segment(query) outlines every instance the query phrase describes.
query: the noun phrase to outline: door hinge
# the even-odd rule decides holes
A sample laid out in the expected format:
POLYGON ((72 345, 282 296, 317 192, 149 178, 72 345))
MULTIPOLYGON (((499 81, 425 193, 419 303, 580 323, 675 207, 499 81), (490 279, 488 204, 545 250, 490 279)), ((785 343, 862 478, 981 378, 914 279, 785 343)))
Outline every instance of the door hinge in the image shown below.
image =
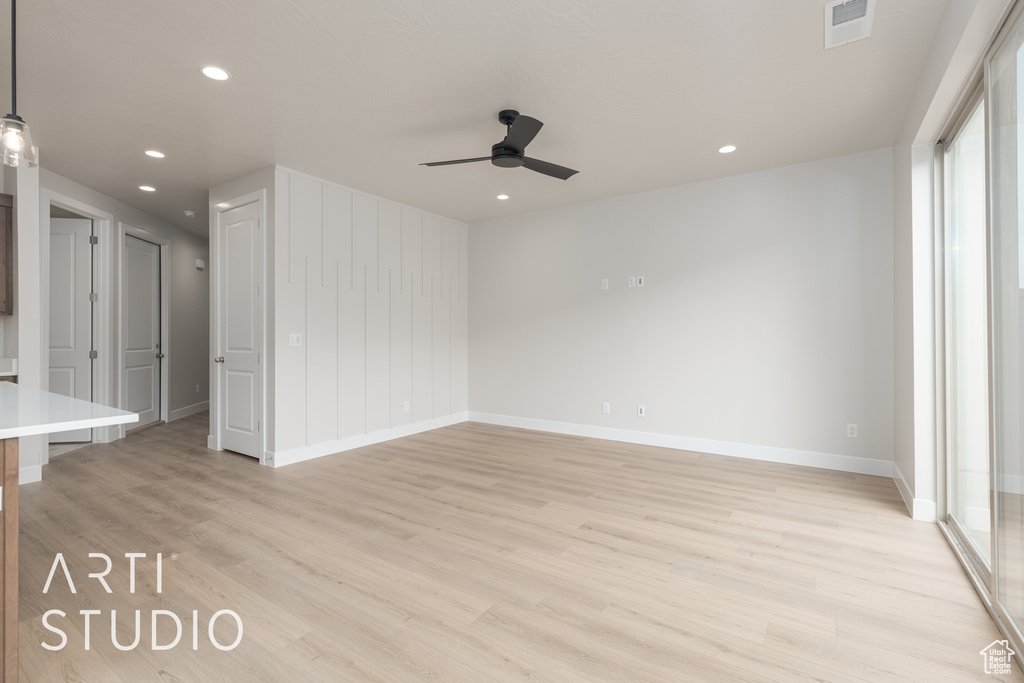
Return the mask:
POLYGON ((97 359, 98 357, 98 352, 95 350, 90 350, 89 353, 89 358, 92 359, 97 359))
POLYGON ((99 301, 98 300, 98 293, 93 292, 89 294, 89 301, 94 303, 99 301))
POLYGON ((257 423, 257 432, 259 432, 261 428, 261 423, 259 420, 257 423))
POLYGON ((90 235, 89 238, 89 243, 92 245, 97 245, 98 243, 98 236, 96 235, 90 235))

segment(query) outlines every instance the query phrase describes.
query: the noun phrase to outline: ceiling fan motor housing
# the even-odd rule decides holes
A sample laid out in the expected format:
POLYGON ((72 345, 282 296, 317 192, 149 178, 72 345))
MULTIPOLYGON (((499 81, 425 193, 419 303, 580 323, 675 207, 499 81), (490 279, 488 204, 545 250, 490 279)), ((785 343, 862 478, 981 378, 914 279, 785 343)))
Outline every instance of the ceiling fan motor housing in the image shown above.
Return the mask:
POLYGON ((510 148, 504 147, 502 143, 498 143, 492 146, 492 164, 499 167, 510 168, 519 167, 524 165, 524 155, 520 152, 510 148))

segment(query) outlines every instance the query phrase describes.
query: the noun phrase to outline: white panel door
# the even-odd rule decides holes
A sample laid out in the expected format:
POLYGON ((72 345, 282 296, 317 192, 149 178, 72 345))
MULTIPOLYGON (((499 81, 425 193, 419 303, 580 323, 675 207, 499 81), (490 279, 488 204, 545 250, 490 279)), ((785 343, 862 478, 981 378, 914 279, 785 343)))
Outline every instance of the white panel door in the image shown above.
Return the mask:
POLYGON ((126 234, 125 238, 123 299, 124 305, 124 409, 139 414, 139 427, 161 419, 160 392, 161 365, 163 356, 160 346, 161 334, 161 301, 160 246, 126 234))
POLYGON ((262 237, 260 232, 259 203, 252 203, 220 214, 218 222, 217 289, 218 303, 216 371, 218 375, 218 396, 217 425, 221 448, 256 457, 260 456, 261 377, 260 373, 262 322, 259 285, 262 277, 262 237))
MULTIPOLYGON (((61 219, 53 218, 51 222, 50 255, 49 352, 49 391, 84 400, 91 400, 91 303, 89 297, 91 290, 91 246, 89 242, 92 226, 91 219, 61 219)), ((50 443, 85 442, 92 441, 90 428, 75 431, 54 433, 49 438, 50 443)))

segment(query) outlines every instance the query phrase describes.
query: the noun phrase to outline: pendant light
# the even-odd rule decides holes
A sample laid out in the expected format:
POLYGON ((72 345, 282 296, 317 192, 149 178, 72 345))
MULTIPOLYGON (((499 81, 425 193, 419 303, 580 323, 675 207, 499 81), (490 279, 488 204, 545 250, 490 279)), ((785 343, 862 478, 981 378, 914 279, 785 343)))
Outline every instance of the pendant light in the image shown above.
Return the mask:
POLYGON ((16 167, 24 163, 30 166, 38 166, 38 150, 32 144, 28 125, 24 121, 16 112, 16 0, 11 0, 11 57, 12 113, 8 114, 0 120, 0 151, 2 151, 4 165, 16 167))

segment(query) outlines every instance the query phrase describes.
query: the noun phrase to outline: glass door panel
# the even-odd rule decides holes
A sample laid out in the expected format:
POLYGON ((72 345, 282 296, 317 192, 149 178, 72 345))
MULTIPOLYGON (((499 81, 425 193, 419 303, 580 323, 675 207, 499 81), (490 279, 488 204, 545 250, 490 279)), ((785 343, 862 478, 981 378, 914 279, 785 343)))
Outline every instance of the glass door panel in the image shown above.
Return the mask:
POLYGON ((1024 625, 1024 556, 1022 552, 1022 495, 1024 491, 1024 460, 1021 453, 1023 419, 1021 414, 1024 379, 1021 372, 1021 361, 1024 356, 1024 333, 1021 329, 1024 306, 1024 262, 1019 251, 1023 230, 1024 175, 1021 171, 1024 163, 1024 75, 1024 26, 1019 18, 987 65, 990 149, 991 195, 992 341, 992 440, 994 476, 995 535, 994 590, 997 609, 1003 611, 1019 635, 1024 625))
POLYGON ((991 560, 991 521, 988 433, 988 362, 986 202, 985 102, 980 102, 974 109, 965 125, 947 147, 945 163, 946 175, 946 269, 947 439, 950 485, 949 520, 976 555, 979 566, 988 570, 991 560))

